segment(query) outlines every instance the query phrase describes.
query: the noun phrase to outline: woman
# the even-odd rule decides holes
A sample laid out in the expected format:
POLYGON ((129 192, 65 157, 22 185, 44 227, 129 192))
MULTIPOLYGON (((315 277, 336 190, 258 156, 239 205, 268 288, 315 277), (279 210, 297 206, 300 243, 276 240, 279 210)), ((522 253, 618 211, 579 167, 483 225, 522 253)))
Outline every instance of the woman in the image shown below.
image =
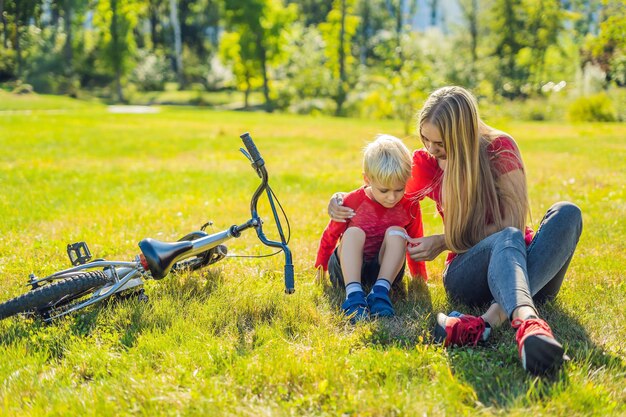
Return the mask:
MULTIPOLYGON (((446 346, 473 344, 488 338, 491 329, 509 320, 517 330, 516 339, 523 368, 534 373, 542 373, 558 368, 564 359, 564 350, 545 321, 539 318, 534 302, 556 297, 582 231, 582 217, 579 207, 567 202, 557 203, 549 209, 535 234, 526 226, 529 210, 525 171, 517 145, 510 136, 483 123, 478 114, 476 102, 472 95, 462 87, 444 87, 431 94, 420 113, 418 128, 424 147, 413 153, 412 177, 407 186, 407 194, 421 200, 427 196, 435 201, 444 222, 444 234, 415 239, 407 252, 414 261, 432 260, 445 250, 450 250, 443 277, 444 286, 450 298, 468 305, 480 305, 493 302, 480 318, 456 313, 449 316, 439 313, 434 337, 446 346)), ((329 215, 337 221, 352 216, 351 210, 339 205, 334 197, 329 205, 329 215)))

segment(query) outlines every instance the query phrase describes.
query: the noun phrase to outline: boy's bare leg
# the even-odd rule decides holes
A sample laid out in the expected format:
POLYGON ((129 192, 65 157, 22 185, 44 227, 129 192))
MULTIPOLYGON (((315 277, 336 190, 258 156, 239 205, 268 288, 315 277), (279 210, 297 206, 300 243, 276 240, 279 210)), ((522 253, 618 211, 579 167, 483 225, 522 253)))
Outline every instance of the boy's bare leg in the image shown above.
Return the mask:
POLYGON ((338 252, 345 286, 347 287, 350 283, 356 282, 361 283, 361 271, 363 259, 363 251, 365 240, 365 233, 362 229, 355 227, 350 227, 344 232, 338 252))
POLYGON ((405 229, 398 227, 390 227, 386 232, 379 254, 379 259, 380 269, 377 279, 383 278, 387 280, 392 284, 402 267, 406 256, 406 241, 402 236, 389 234, 390 231, 399 231, 405 233, 405 229))
POLYGON ((367 297, 367 301, 371 315, 379 317, 389 317, 395 315, 395 311, 389 297, 389 293, 391 286, 402 267, 406 254, 406 240, 401 236, 390 234, 390 231, 400 231, 404 233, 404 229, 397 227, 391 227, 386 231, 379 255, 380 270, 376 282, 367 297))
POLYGON ((361 283, 361 273, 363 257, 363 249, 365 241, 365 234, 363 230, 355 227, 350 227, 344 233, 338 252, 344 279, 346 294, 346 299, 342 305, 343 310, 353 323, 369 318, 369 313, 365 297, 361 283))

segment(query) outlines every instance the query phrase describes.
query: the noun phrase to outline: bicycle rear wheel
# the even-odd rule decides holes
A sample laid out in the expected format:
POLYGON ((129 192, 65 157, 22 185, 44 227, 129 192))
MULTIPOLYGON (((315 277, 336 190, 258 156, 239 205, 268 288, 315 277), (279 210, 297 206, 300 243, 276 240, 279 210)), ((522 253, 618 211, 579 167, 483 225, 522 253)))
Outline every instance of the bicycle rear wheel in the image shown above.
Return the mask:
POLYGON ((61 307, 78 298, 84 295, 89 291, 103 286, 109 282, 109 278, 101 271, 90 271, 86 272, 80 272, 63 279, 40 287, 0 304, 0 320, 21 313, 26 313, 45 312, 55 308, 61 307))

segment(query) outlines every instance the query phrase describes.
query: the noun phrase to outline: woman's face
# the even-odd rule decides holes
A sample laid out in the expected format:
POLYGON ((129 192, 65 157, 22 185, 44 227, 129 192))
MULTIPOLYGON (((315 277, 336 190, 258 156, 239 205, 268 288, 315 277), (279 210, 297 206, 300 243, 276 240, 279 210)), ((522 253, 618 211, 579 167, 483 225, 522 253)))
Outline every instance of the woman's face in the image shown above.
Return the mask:
POLYGON ((436 158, 442 160, 446 160, 447 157, 446 152, 444 145, 443 140, 436 126, 429 122, 424 122, 421 128, 420 135, 423 143, 428 152, 436 158))

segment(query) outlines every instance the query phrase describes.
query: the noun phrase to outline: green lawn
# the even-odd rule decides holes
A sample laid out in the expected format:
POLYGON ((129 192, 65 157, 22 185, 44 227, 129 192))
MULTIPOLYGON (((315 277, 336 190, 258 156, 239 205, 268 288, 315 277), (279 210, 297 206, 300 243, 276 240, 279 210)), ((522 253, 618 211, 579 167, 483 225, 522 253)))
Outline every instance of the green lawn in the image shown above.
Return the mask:
MULTIPOLYGON (((12 318, 0 322, 0 415, 6 416, 79 415, 372 415, 514 415, 525 416, 626 415, 626 280, 626 124, 498 124, 517 139, 526 161, 535 223, 552 203, 565 198, 579 204, 584 214, 584 233, 559 300, 540 308, 572 359, 554 378, 533 378, 521 369, 512 330, 504 326, 485 347, 447 350, 429 341, 435 312, 466 308, 448 303, 441 282, 443 256, 429 264, 430 282, 409 284, 405 295, 396 297, 397 317, 351 326, 340 314, 341 295, 326 284, 315 283, 313 264, 319 237, 327 221, 325 207, 331 192, 360 186, 360 152, 365 143, 381 132, 402 136, 402 122, 305 117, 262 113, 220 112, 190 108, 162 108, 158 114, 110 114, 105 107, 52 97, 15 97, 2 93, 0 105, 0 301, 22 293, 29 272, 42 276, 67 265, 65 244, 85 239, 96 257, 129 260, 138 252, 137 242, 145 236, 172 241, 212 219, 216 231, 247 219, 249 198, 258 180, 241 154, 239 134, 249 130, 265 158, 273 187, 290 218, 297 293, 287 296, 282 292, 282 256, 258 259, 230 258, 205 271, 147 282, 148 304, 131 299, 99 305, 48 326, 30 319, 12 318)), ((268 253, 251 233, 229 243, 230 254, 268 253)), ((426 232, 439 233, 442 227, 432 203, 423 205, 426 232)), ((416 138, 404 138, 410 147, 419 146, 416 138)), ((268 231, 272 223, 265 213, 268 231)))
MULTIPOLYGON (((187 91, 167 90, 166 91, 142 92, 136 92, 131 94, 129 98, 132 104, 147 105, 187 105, 191 104, 212 107, 226 107, 229 109, 240 109, 244 107, 244 94, 240 92, 230 91, 217 92, 195 91, 185 90, 187 91)), ((262 94, 258 92, 250 93, 249 102, 249 107, 258 106, 263 104, 263 98, 262 94)))

